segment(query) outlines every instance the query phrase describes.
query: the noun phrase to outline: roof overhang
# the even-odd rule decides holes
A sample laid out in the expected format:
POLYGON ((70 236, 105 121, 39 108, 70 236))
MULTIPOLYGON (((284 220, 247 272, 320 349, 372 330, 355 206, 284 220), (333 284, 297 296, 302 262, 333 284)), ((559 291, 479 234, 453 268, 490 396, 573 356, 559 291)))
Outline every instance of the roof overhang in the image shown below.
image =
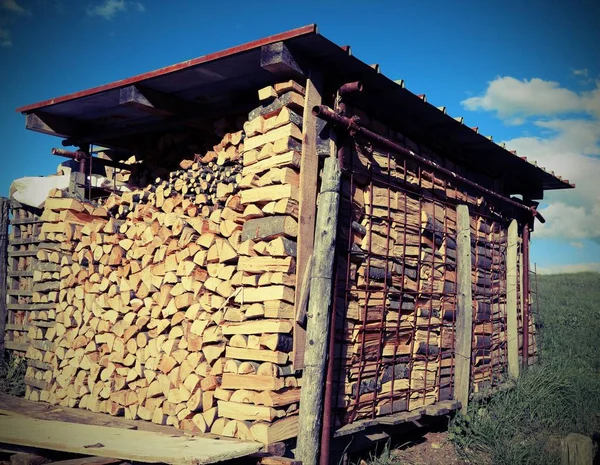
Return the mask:
POLYGON ((525 194, 533 198, 541 198, 544 190, 572 188, 572 184, 507 150, 463 123, 461 118, 454 118, 446 114, 445 109, 430 105, 423 96, 418 96, 407 90, 401 82, 394 81, 383 75, 377 65, 371 66, 354 57, 349 46, 340 47, 318 33, 316 25, 309 25, 215 53, 94 88, 18 108, 26 117, 26 127, 31 130, 65 138, 75 142, 100 144, 109 147, 131 149, 131 140, 152 131, 165 131, 190 125, 200 131, 210 129, 202 127, 202 122, 233 114, 245 112, 259 105, 255 89, 272 84, 285 77, 299 77, 304 70, 317 68, 323 73, 330 88, 334 89, 343 83, 358 80, 362 81, 365 91, 352 96, 353 103, 367 111, 370 116, 393 126, 410 138, 425 144, 433 143, 462 163, 503 182, 507 193, 525 194), (299 65, 293 69, 265 66, 264 50, 282 45, 299 65))

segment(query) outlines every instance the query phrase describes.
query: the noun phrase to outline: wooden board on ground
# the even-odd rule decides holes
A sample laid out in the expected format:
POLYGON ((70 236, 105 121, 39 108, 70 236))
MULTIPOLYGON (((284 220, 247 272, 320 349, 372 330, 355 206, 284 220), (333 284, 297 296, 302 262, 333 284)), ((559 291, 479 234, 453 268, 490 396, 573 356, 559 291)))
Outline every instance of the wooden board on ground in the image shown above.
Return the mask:
POLYGON ((63 422, 34 419, 22 416, 0 416, 0 442, 60 451, 118 458, 124 460, 152 463, 161 463, 189 465, 213 463, 246 456, 257 452, 262 448, 261 444, 254 442, 212 438, 199 436, 191 437, 175 436, 159 433, 63 422))

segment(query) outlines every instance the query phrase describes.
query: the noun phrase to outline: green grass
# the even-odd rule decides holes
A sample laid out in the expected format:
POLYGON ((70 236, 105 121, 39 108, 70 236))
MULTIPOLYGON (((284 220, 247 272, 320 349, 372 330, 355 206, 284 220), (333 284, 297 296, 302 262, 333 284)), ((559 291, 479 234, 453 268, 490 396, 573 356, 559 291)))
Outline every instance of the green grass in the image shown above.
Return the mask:
POLYGON ((25 359, 23 358, 13 356, 11 352, 6 351, 4 357, 0 357, 0 392, 21 397, 25 394, 25 388, 24 379, 27 366, 25 359))
POLYGON ((494 464, 559 464, 557 440, 571 432, 591 435, 600 431, 600 349, 597 344, 600 333, 600 273, 579 273, 577 274, 539 276, 539 314, 536 321, 540 326, 538 331, 539 363, 521 374, 513 389, 498 394, 488 401, 473 404, 466 415, 458 415, 451 425, 450 436, 462 454, 479 464, 483 457, 494 464))

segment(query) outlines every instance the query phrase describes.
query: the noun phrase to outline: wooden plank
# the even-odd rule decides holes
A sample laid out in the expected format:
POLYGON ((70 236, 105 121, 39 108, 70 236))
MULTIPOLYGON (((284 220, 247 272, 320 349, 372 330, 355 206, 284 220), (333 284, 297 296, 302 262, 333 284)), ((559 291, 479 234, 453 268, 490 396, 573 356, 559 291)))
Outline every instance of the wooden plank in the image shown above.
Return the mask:
POLYGON ((161 433, 54 421, 34 419, 21 416, 0 416, 0 442, 36 447, 74 453, 114 458, 139 462, 185 465, 208 464, 246 456, 258 452, 263 445, 255 442, 232 440, 224 438, 217 439, 199 436, 190 437, 172 436, 161 433))
POLYGON ((467 205, 457 205, 457 308, 455 338, 455 375, 454 398, 460 402, 462 411, 466 411, 469 399, 470 383, 473 309, 471 275, 471 239, 469 211, 467 205))
POLYGON ((26 352, 29 348, 29 344, 20 342, 12 341, 5 341, 4 346, 5 344, 5 349, 10 350, 22 352, 26 352))
POLYGON ((506 259, 506 263, 507 269, 506 273, 507 297, 506 309, 507 315, 507 344, 508 366, 509 375, 516 379, 519 374, 518 314, 517 301, 517 266, 518 244, 518 225, 517 220, 513 219, 510 224, 508 230, 508 245, 506 259))
POLYGON ((8 254, 9 257, 23 257, 36 256, 38 251, 37 248, 35 249, 23 251, 9 251, 8 254))
POLYGON ((28 311, 43 310, 47 310, 54 309, 57 305, 54 303, 36 303, 32 304, 8 304, 8 310, 17 310, 28 311))
POLYGON ((35 379, 30 377, 26 377, 25 376, 24 381, 25 384, 39 389, 44 390, 48 389, 49 385, 46 381, 40 380, 35 379))
POLYGON ((33 277, 33 271, 9 271, 8 273, 8 277, 15 278, 33 277))
POLYGON ((5 327, 5 330, 10 331, 17 331, 21 332, 28 331, 29 327, 30 326, 18 324, 7 323, 5 327))
POLYGON ((49 328, 54 327, 56 323, 55 321, 45 321, 35 320, 29 322, 29 325, 38 327, 49 328))
POLYGON ((415 411, 411 412, 401 412, 394 414, 385 416, 378 419, 379 424, 384 425, 391 425, 393 426, 405 423, 419 420, 422 416, 422 413, 419 411, 415 411))
POLYGON ((356 433, 364 430, 369 427, 377 425, 380 422, 376 419, 365 419, 356 421, 344 426, 335 431, 334 436, 335 438, 344 436, 356 433))
POLYGON ((51 462, 55 465, 109 465, 116 464, 121 462, 121 460, 112 458, 91 456, 89 457, 83 457, 74 459, 58 461, 59 462, 51 462))
POLYGON ((45 221, 43 221, 39 218, 36 218, 32 219, 16 219, 10 220, 10 224, 13 225, 25 225, 42 223, 45 221))
POLYGON ((430 405, 425 408, 425 415, 430 416, 439 416, 447 414, 459 408, 460 404, 458 401, 450 400, 441 401, 434 404, 430 405))
POLYGON ((255 361, 266 362, 270 362, 283 365, 288 361, 289 357, 287 353, 276 351, 257 349, 252 349, 232 347, 226 347, 225 357, 233 359, 255 361))
POLYGON ((11 296, 31 296, 33 295, 33 291, 29 290, 23 290, 9 289, 8 291, 7 289, 7 294, 11 296))
POLYGON ((53 368, 51 364, 31 359, 28 359, 27 362, 28 366, 31 367, 37 368, 43 370, 52 370, 53 368))
POLYGON ((2 357, 4 353, 5 323, 6 325, 7 319, 7 271, 8 259, 7 261, 8 241, 9 207, 9 200, 5 198, 0 198, 0 357, 2 357))
POLYGON ((243 375, 228 373, 224 373, 222 377, 221 387, 224 389, 245 389, 261 391, 264 390, 281 390, 284 386, 284 379, 270 376, 245 374, 243 375))
MULTIPOLYGON (((317 133, 317 117, 312 114, 312 108, 322 103, 321 89, 322 85, 322 80, 321 76, 311 72, 306 84, 305 102, 303 113, 302 148, 302 154, 300 170, 299 215, 298 236, 296 258, 295 314, 298 315, 298 307, 301 303, 300 295, 302 287, 302 281, 306 267, 313 250, 314 239, 318 174, 317 133)), ((296 322, 294 328, 292 363, 294 369, 299 370, 303 369, 304 363, 304 353, 306 333, 303 324, 296 322)))
POLYGON ((315 238, 310 287, 306 333, 306 342, 304 354, 303 385, 300 404, 297 456, 306 465, 318 464, 318 451, 320 447, 325 378, 328 355, 329 330, 334 332, 335 328, 330 328, 330 310, 332 306, 335 248, 335 241, 337 234, 338 211, 340 194, 341 171, 337 157, 328 157, 324 163, 319 200, 319 209, 316 216, 315 238))
POLYGON ((36 237, 34 238, 27 239, 11 240, 9 245, 12 246, 19 246, 26 245, 37 244, 41 242, 39 238, 36 237))
POLYGON ((280 236, 285 236, 295 238, 298 234, 298 223, 290 216, 278 216, 276 215, 263 218, 250 219, 244 223, 241 237, 242 241, 251 240, 265 240, 274 238, 280 236))
POLYGON ((248 138, 244 142, 244 148, 246 151, 257 148, 267 143, 276 141, 288 137, 293 137, 299 139, 303 136, 299 128, 294 123, 290 123, 286 125, 270 131, 265 134, 255 136, 248 138))
POLYGON ((270 333, 289 333, 292 329, 290 321, 272 319, 274 320, 251 320, 246 322, 236 323, 227 323, 222 325, 222 331, 223 335, 231 335, 240 334, 244 335, 270 333))

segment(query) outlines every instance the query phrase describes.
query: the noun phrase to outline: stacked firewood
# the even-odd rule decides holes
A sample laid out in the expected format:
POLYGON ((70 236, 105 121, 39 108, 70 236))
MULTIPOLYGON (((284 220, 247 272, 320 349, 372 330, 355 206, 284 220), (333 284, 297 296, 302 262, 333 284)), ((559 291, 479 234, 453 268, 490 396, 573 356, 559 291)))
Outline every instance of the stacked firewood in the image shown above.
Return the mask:
POLYGON ((506 292, 506 268, 507 234, 506 226, 489 218, 474 216, 471 220, 471 233, 475 240, 472 245, 472 257, 473 266, 472 271, 473 319, 473 364, 472 368, 473 392, 480 392, 500 384, 506 380, 507 373, 506 292))
MULTIPOLYGON (((353 174, 351 182, 344 183, 340 213, 341 241, 344 254, 338 261, 338 275, 337 330, 342 333, 344 343, 338 350, 340 387, 336 404, 342 413, 337 420, 340 425, 366 417, 421 409, 435 402, 452 398, 454 351, 454 326, 456 302, 456 210, 452 202, 468 203, 473 210, 482 206, 483 200, 457 189, 451 182, 408 163, 400 163, 392 156, 357 144, 351 160, 346 160, 353 174)), ((424 151, 397 133, 388 135, 412 150, 435 160, 435 155, 424 151)), ((368 124, 368 119, 361 117, 361 124, 368 124)))
POLYGON ((55 293, 46 297, 56 302, 56 312, 38 315, 39 319, 54 320, 54 335, 42 334, 48 345, 45 353, 30 354, 50 365, 42 376, 45 383, 30 398, 169 425, 194 432, 207 432, 269 443, 295 436, 300 386, 291 365, 298 203, 302 89, 292 82, 269 88, 263 106, 251 113, 243 132, 227 133, 213 151, 180 163, 180 168, 154 185, 107 198, 102 207, 75 215, 73 199, 47 199, 47 220, 58 222, 48 230, 60 234, 59 272, 41 275, 38 282, 55 293), (85 226, 74 230, 74 223, 85 215, 85 226))
MULTIPOLYGON (((31 400, 48 400, 47 388, 55 374, 56 364, 54 340, 65 330, 61 316, 57 317, 57 306, 59 301, 61 278, 65 268, 72 262, 72 254, 74 243, 80 238, 85 226, 91 221, 107 216, 106 210, 90 204, 86 204, 65 196, 61 190, 55 189, 50 192, 40 219, 43 223, 38 239, 37 262, 33 274, 32 310, 28 312, 28 335, 29 345, 26 355, 28 367, 25 379, 26 386, 26 396, 31 400)), ((74 317, 82 318, 80 313, 74 317)))

